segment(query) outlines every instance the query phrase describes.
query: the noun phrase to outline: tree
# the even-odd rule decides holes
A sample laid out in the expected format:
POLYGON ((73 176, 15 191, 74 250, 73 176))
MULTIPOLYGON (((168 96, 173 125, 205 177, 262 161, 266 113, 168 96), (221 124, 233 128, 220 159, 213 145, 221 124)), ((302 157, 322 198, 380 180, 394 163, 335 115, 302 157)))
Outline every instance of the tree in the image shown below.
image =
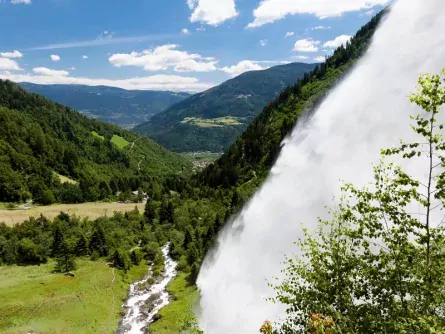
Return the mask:
POLYGON ((90 251, 92 252, 96 251, 99 255, 100 256, 106 256, 108 253, 107 245, 107 241, 104 230, 103 230, 102 226, 98 225, 94 228, 92 235, 91 236, 89 247, 90 251))
POLYGON ((131 262, 135 265, 139 265, 142 259, 142 255, 140 251, 137 249, 135 249, 131 251, 130 256, 131 262))
POLYGON ((73 248, 71 244, 69 244, 65 239, 60 246, 59 254, 58 255, 56 260, 56 264, 55 271, 65 273, 76 269, 76 265, 73 248))
POLYGON ((131 261, 129 256, 127 252, 121 249, 117 249, 113 252, 112 259, 113 265, 117 268, 125 271, 126 273, 131 267, 131 261))
POLYGON ((18 263, 23 264, 35 264, 46 263, 47 259, 42 249, 37 245, 29 238, 23 238, 20 242, 18 246, 17 253, 17 259, 18 263))
POLYGON ((83 233, 82 232, 78 239, 75 247, 74 252, 76 256, 86 256, 90 254, 90 252, 87 239, 83 233))
POLYGON ((153 202, 151 199, 147 199, 147 201, 145 205, 144 218, 146 224, 151 225, 153 224, 155 217, 155 207, 153 202))
POLYGON ((332 220, 322 221, 314 234, 304 231, 304 238, 297 243, 302 253, 299 257, 286 259, 285 279, 274 287, 278 295, 271 300, 287 305, 287 316, 280 326, 280 333, 296 333, 309 330, 313 319, 328 319, 334 333, 436 333, 445 331, 445 293, 443 286, 445 279, 445 233, 442 225, 444 221, 436 212, 445 205, 445 139, 443 135, 443 124, 437 124, 440 107, 445 104, 445 79, 436 74, 420 76, 418 92, 410 95, 410 101, 421 107, 425 113, 411 118, 414 122, 412 129, 425 140, 408 144, 402 140, 399 147, 382 150, 382 161, 374 167, 374 183, 372 188, 359 189, 350 184, 344 185, 340 204, 332 214, 332 220), (414 178, 398 166, 386 162, 385 157, 399 155, 406 159, 418 159, 419 163, 426 162, 425 169, 426 180, 414 178), (422 212, 413 213, 411 207, 422 208, 422 212))
POLYGON ((56 199, 53 193, 50 189, 47 189, 43 191, 41 198, 38 199, 38 202, 43 205, 50 205, 56 203, 56 199))
POLYGON ((51 253, 53 257, 57 257, 59 255, 62 245, 62 244, 64 241, 64 235, 59 224, 57 224, 53 232, 53 240, 52 242, 51 253))

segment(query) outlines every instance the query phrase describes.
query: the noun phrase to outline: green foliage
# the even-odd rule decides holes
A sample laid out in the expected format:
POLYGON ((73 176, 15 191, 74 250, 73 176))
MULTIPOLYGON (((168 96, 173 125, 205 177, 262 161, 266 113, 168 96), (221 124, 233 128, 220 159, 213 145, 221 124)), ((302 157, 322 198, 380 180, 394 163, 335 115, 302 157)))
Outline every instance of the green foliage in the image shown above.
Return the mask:
POLYGON ((111 257, 111 260, 113 264, 116 268, 120 269, 126 272, 131 268, 132 262, 129 255, 127 254, 129 253, 124 250, 120 249, 116 249, 113 253, 111 257))
POLYGON ((131 251, 130 256, 131 261, 133 265, 139 265, 143 258, 143 256, 139 249, 135 249, 131 251))
POLYGON ((205 92, 194 95, 151 118, 148 122, 137 126, 134 131, 147 135, 171 150, 177 152, 188 152, 205 151, 220 152, 228 148, 243 131, 266 103, 272 99, 282 90, 283 86, 292 85, 307 72, 314 68, 315 64, 294 63, 285 65, 276 66, 263 71, 254 71, 243 74, 205 92), (227 116, 236 117, 241 124, 228 124, 217 127, 202 127, 183 121, 187 118, 215 119, 227 116))
POLYGON ((67 107, 57 104, 37 95, 28 93, 10 81, 0 81, 0 157, 0 202, 15 202, 24 201, 30 198, 30 193, 35 202, 43 204, 51 204, 55 202, 75 203, 108 199, 113 198, 118 191, 123 192, 162 187, 164 181, 168 176, 187 171, 192 165, 180 156, 169 152, 151 140, 109 124, 90 119, 67 107), (55 173, 68 177, 77 182, 76 184, 62 183, 55 173))
POLYGON ((374 167, 374 182, 372 187, 359 189, 350 184, 344 185, 342 201, 329 221, 321 221, 318 229, 313 235, 305 231, 305 237, 297 243, 302 253, 299 257, 286 259, 285 281, 275 286, 277 297, 273 300, 287 305, 287 316, 279 331, 283 333, 295 333, 306 327, 310 318, 317 314, 332 318, 336 333, 440 333, 445 331, 445 319, 443 311, 445 304, 443 285, 445 281, 445 231, 435 212, 444 206, 445 194, 445 138, 443 134, 443 124, 437 124, 437 117, 441 106, 445 104, 445 77, 427 74, 419 79, 419 91, 410 96, 410 100, 422 108, 424 113, 412 118, 414 122, 412 129, 424 139, 419 142, 407 143, 401 140, 399 147, 382 150, 382 161, 374 167), (418 159, 425 162, 426 183, 414 178, 397 165, 385 162, 385 156, 400 155, 406 159, 418 159), (421 208, 422 214, 411 213, 410 207, 421 208))
POLYGON ((63 240, 60 246, 59 247, 59 251, 57 255, 56 261, 55 271, 58 272, 66 273, 68 272, 76 269, 76 265, 73 247, 70 243, 64 240, 63 240))

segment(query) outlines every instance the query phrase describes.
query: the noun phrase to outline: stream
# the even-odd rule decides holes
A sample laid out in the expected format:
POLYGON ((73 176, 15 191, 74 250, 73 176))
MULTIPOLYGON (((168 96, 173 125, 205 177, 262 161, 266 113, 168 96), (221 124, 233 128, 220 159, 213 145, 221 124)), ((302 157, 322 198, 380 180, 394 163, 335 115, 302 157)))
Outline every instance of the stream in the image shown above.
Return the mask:
POLYGON ((162 250, 165 261, 165 268, 161 277, 157 279, 151 286, 147 281, 152 275, 152 267, 150 267, 147 276, 131 285, 129 290, 129 294, 126 302, 123 306, 125 311, 125 315, 120 324, 117 333, 122 334, 124 333, 137 334, 145 333, 146 328, 153 320, 158 311, 169 303, 169 295, 166 289, 167 284, 175 277, 176 273, 175 269, 177 264, 169 255, 169 243, 162 250), (142 289, 139 288, 145 285, 146 287, 142 289))

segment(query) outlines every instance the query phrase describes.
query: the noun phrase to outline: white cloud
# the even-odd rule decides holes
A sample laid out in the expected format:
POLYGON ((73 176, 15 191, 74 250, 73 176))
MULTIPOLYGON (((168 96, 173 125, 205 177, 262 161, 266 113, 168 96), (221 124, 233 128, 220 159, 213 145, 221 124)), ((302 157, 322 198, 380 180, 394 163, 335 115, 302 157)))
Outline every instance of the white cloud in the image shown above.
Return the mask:
POLYGON ((321 19, 339 16, 346 12, 358 11, 365 9, 370 9, 376 6, 384 6, 391 2, 391 0, 311 0, 262 0, 253 13, 255 20, 246 27, 253 28, 261 26, 265 24, 274 22, 283 18, 289 15, 306 14, 312 14, 321 19))
POLYGON ((210 83, 201 83, 197 78, 191 77, 185 77, 174 75, 156 75, 152 76, 123 79, 98 79, 64 76, 55 76, 33 75, 29 74, 25 75, 16 75, 4 72, 0 74, 0 78, 4 79, 8 79, 15 82, 29 82, 39 84, 80 84, 92 86, 97 86, 101 85, 133 90, 159 90, 182 91, 199 92, 205 90, 214 86, 216 84, 210 83))
POLYGON ((181 30, 181 34, 185 35, 189 35, 190 33, 191 32, 187 29, 185 28, 181 30))
POLYGON ((322 56, 319 56, 313 59, 316 61, 319 62, 324 62, 326 61, 326 57, 322 56))
POLYGON ((51 60, 55 62, 60 61, 61 57, 60 59, 60 56, 56 55, 52 55, 50 56, 51 60))
POLYGON ((319 25, 321 26, 316 26, 311 28, 311 30, 327 30, 331 29, 331 26, 327 26, 319 25))
POLYGON ((178 45, 168 44, 149 50, 145 50, 140 53, 134 51, 129 54, 114 54, 109 58, 109 62, 116 67, 131 66, 142 67, 148 71, 154 71, 167 70, 172 67, 177 72, 208 72, 217 70, 216 65, 218 61, 210 57, 203 57, 198 54, 190 54, 187 52, 177 50, 178 45))
POLYGON ((320 41, 315 41, 311 39, 305 39, 296 41, 294 46, 293 51, 300 52, 317 52, 318 50, 317 44, 318 46, 320 43, 320 41))
POLYGON ((11 3, 14 4, 31 4, 31 0, 11 0, 11 3))
POLYGON ((292 57, 293 59, 298 60, 307 60, 308 58, 307 56, 299 55, 297 56, 292 57))
POLYGON ((269 67, 263 67, 256 62, 248 60, 242 60, 244 61, 240 61, 238 64, 228 67, 224 67, 220 69, 222 71, 229 74, 231 77, 235 77, 245 72, 256 70, 262 70, 267 68, 269 67))
POLYGON ((39 67, 37 68, 33 68, 33 72, 36 74, 44 76, 68 76, 69 74, 69 72, 62 70, 54 70, 47 68, 43 67, 39 67))
POLYGON ((334 39, 323 44, 323 47, 326 48, 336 48, 342 45, 344 45, 353 37, 349 35, 340 35, 334 39))
POLYGON ((294 32, 287 32, 285 36, 285 38, 287 38, 293 36, 294 36, 294 32))
POLYGON ((206 31, 206 28, 202 26, 195 29, 197 30, 195 31, 202 32, 206 31))
POLYGON ((191 22, 199 22, 204 23, 210 25, 216 26, 227 20, 238 16, 235 4, 235 0, 187 0, 187 4, 192 12, 190 19, 191 22))
POLYGON ((88 56, 86 55, 82 55, 82 59, 88 59, 88 56))
POLYGON ((260 40, 260 44, 263 48, 264 47, 267 45, 268 41, 269 40, 260 40))
POLYGON ((73 67, 68 68, 73 71, 76 70, 76 67, 73 66, 73 67))
POLYGON ((22 58, 23 56, 23 54, 17 50, 16 50, 12 52, 4 52, 0 53, 1 56, 7 58, 22 58))
POLYGON ((6 58, 0 58, 0 70, 9 71, 17 71, 22 70, 17 62, 13 60, 6 58))
POLYGON ((105 31, 97 36, 96 39, 97 40, 101 41, 104 40, 112 40, 116 33, 114 32, 110 32, 106 30, 107 31, 105 31))

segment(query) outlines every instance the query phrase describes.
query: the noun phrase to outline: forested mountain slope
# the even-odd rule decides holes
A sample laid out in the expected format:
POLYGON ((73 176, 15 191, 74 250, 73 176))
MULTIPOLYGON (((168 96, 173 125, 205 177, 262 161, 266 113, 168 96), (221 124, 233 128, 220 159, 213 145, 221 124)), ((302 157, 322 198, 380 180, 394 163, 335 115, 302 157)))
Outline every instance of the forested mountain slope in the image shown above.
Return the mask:
POLYGON ((68 203, 99 200, 107 198, 118 191, 136 190, 140 187, 160 190, 160 183, 163 178, 182 171, 188 164, 180 156, 168 151, 151 140, 115 126, 91 119, 65 106, 52 102, 41 96, 29 93, 14 83, 0 80, 0 157, 0 201, 18 201, 32 198, 38 202, 51 202, 55 200, 68 203), (55 173, 71 178, 74 182, 61 184, 60 179, 55 173))
MULTIPOLYGON (((218 232, 229 218, 239 210, 265 180, 280 151, 282 140, 288 135, 302 115, 309 116, 315 109, 317 105, 342 78, 366 50, 375 31, 385 11, 382 11, 356 33, 348 45, 339 47, 326 61, 307 74, 294 85, 287 87, 274 101, 267 104, 247 129, 225 153, 214 163, 188 181, 177 184, 175 189, 180 195, 171 196, 170 200, 174 208, 176 228, 185 233, 188 240, 183 246, 192 272, 191 278, 196 277, 202 261, 216 239, 218 232)), ((172 250, 178 246, 173 241, 172 250)), ((158 221, 162 222, 164 218, 160 217, 158 221)))
POLYGON ((131 128, 146 121, 151 117, 190 96, 188 93, 178 93, 167 91, 158 91, 126 90, 114 87, 100 86, 70 85, 42 85, 23 82, 18 85, 30 92, 42 95, 51 100, 68 106, 92 118, 97 118, 102 121, 118 125, 127 128, 131 128))
POLYGON ((307 72, 314 68, 315 64, 297 63, 276 66, 266 70, 247 72, 223 83, 204 92, 196 94, 160 113, 153 117, 147 122, 136 127, 134 131, 144 134, 154 139, 168 149, 179 152, 194 151, 208 151, 219 152, 229 147, 267 103, 286 87, 293 84, 307 72))

